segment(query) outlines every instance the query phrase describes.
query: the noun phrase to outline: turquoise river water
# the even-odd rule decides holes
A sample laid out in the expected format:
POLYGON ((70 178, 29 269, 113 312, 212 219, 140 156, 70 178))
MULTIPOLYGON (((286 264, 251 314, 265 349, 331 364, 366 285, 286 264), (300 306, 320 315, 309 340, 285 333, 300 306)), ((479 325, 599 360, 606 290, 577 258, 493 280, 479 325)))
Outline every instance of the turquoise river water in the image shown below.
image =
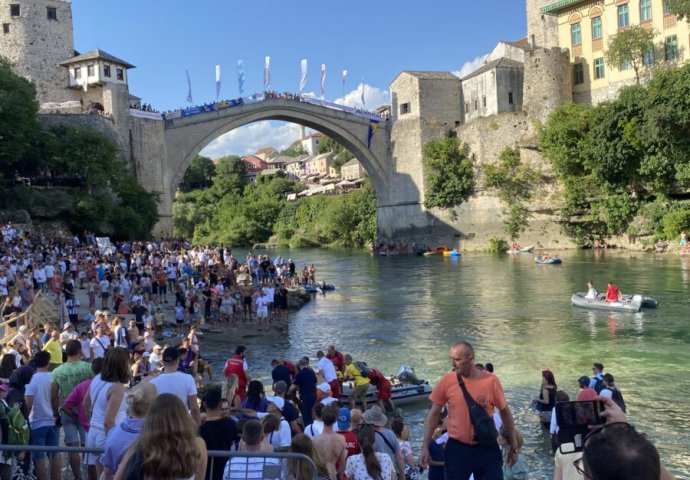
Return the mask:
MULTIPOLYGON (((331 344, 376 368, 392 375, 402 363, 414 366, 419 377, 428 379, 433 384, 449 369, 448 346, 457 339, 467 339, 475 345, 477 362, 493 362, 526 443, 523 451, 534 474, 531 478, 550 478, 553 471, 550 447, 529 404, 539 391, 541 369, 549 368, 554 372, 559 388, 576 397, 578 376, 591 374, 591 363, 602 362, 625 396, 631 422, 651 438, 661 453, 662 463, 679 478, 690 478, 690 349, 689 306, 690 258, 616 251, 563 253, 563 265, 535 265, 533 255, 503 256, 470 253, 458 259, 414 256, 375 257, 361 251, 295 250, 269 252, 293 257, 299 265, 315 263, 318 279, 336 284, 337 290, 315 298, 298 312, 291 314, 287 335, 279 335, 269 343, 254 347, 249 337, 243 341, 249 348, 249 361, 253 376, 265 379, 270 375, 270 359, 275 356, 297 359, 306 354, 315 359, 315 352, 331 344), (613 279, 624 293, 644 293, 659 300, 659 308, 638 314, 611 313, 573 308, 569 301, 572 292, 583 290, 590 277, 601 291, 613 279)), ((419 446, 427 405, 423 403, 405 408, 413 444, 419 446)))

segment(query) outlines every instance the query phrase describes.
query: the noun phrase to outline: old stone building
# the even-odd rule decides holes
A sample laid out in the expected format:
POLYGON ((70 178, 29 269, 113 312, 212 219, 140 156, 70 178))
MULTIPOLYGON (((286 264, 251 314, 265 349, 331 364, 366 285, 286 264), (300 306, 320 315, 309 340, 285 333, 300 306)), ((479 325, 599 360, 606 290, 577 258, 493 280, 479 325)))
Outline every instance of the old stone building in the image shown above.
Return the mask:
POLYGON ((347 181, 357 180, 364 177, 364 170, 361 164, 357 159, 353 158, 341 166, 341 170, 340 175, 343 180, 349 180, 347 181))

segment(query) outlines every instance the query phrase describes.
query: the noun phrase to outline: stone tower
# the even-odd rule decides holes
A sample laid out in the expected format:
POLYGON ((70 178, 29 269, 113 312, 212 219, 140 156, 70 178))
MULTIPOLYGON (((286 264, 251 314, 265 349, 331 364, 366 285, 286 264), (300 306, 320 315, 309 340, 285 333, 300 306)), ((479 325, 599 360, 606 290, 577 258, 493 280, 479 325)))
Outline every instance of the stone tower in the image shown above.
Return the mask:
POLYGON ((526 0, 527 16, 527 25, 528 39, 530 46, 534 47, 551 48, 558 46, 558 20, 556 16, 545 14, 541 14, 540 9, 555 2, 555 0, 526 0))
POLYGON ((75 99, 75 92, 68 89, 68 71, 58 64, 74 56, 73 35, 73 26, 71 0, 0 0, 0 20, 2 41, 0 43, 0 55, 8 59, 18 73, 34 83, 39 103, 52 102, 61 102, 75 99))

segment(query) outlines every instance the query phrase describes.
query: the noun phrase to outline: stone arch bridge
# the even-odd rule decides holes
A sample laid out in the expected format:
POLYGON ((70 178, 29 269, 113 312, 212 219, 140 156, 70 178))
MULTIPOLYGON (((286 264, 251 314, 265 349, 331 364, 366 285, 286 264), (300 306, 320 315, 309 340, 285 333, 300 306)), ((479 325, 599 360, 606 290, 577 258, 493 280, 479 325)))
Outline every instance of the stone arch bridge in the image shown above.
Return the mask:
POLYGON ((169 235, 172 231, 172 204, 180 181, 193 160, 203 148, 223 134, 247 124, 263 120, 282 120, 307 126, 328 135, 353 153, 367 171, 376 194, 378 228, 381 235, 389 237, 406 235, 401 230, 428 226, 428 220, 422 211, 423 186, 420 164, 417 176, 400 170, 391 139, 392 122, 381 120, 368 146, 368 138, 371 118, 339 109, 297 100, 276 98, 234 106, 228 108, 160 121, 131 117, 129 133, 130 157, 139 183, 149 190, 160 193, 159 222, 154 231, 155 236, 169 235))

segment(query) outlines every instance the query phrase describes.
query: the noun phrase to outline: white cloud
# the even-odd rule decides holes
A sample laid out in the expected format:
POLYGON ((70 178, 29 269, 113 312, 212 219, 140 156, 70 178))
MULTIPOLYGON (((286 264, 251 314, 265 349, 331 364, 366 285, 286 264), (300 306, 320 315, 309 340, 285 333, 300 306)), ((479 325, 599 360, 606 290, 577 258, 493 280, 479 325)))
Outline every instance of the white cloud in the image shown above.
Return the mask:
POLYGON ((246 155, 251 154, 264 147, 273 147, 279 151, 288 147, 295 141, 300 138, 300 126, 296 124, 273 121, 258 121, 233 130, 221 136, 205 147, 200 154, 212 158, 216 158, 226 155, 246 155))
POLYGON ((452 71, 452 73, 460 78, 463 78, 483 66, 486 58, 486 55, 477 57, 473 60, 464 63, 460 69, 456 71, 452 71))
POLYGON ((390 105, 390 94, 387 90, 383 90, 367 84, 360 84, 357 88, 348 93, 343 97, 334 100, 334 103, 343 104, 351 107, 364 108, 361 101, 362 89, 364 87, 364 97, 367 110, 372 111, 381 105, 390 105))
MULTIPOLYGON (((300 138, 300 125, 275 121, 259 121, 236 129, 221 136, 206 146, 200 154, 212 158, 218 158, 225 155, 246 155, 251 154, 262 148, 271 146, 279 151, 289 147, 292 143, 300 138)), ((366 109, 371 111, 380 106, 390 104, 390 96, 389 92, 364 83, 366 109)), ((335 100, 336 103, 354 107, 362 108, 361 97, 362 83, 358 88, 335 100)), ((314 92, 306 92, 306 96, 318 98, 314 92)))

